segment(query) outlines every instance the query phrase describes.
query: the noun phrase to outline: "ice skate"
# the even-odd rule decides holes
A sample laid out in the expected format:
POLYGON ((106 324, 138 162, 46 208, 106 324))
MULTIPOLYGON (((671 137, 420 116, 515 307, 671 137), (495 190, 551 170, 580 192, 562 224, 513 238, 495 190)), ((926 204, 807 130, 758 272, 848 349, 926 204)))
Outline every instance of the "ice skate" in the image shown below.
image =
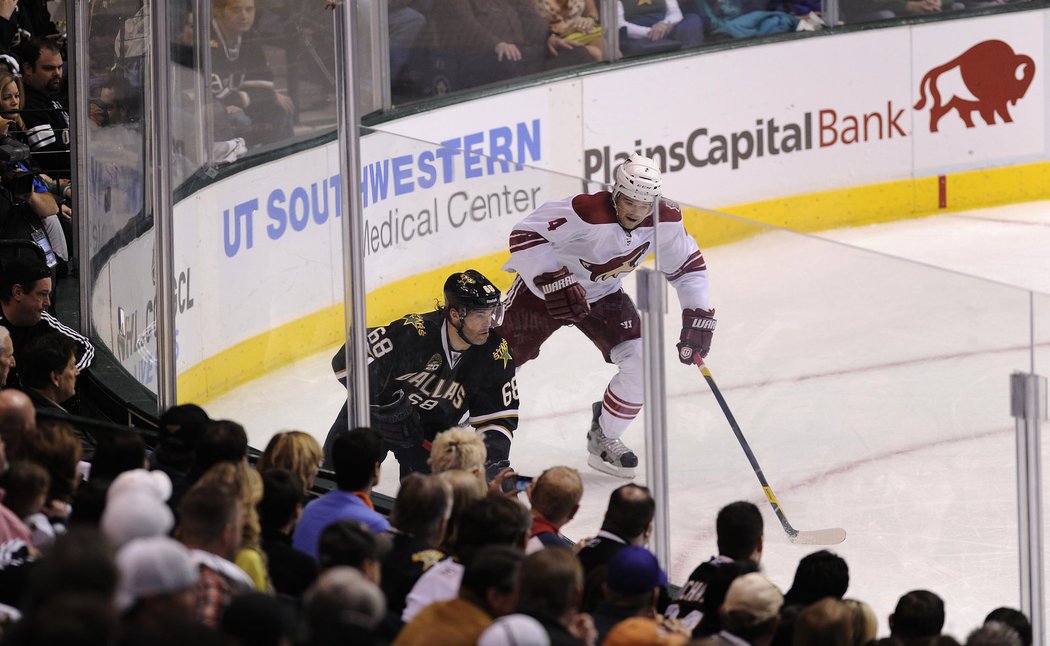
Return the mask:
POLYGON ((588 465, 597 470, 608 474, 627 479, 635 478, 635 468, 638 463, 637 456, 618 439, 609 438, 605 436, 601 429, 598 421, 602 407, 602 402, 595 402, 592 406, 593 413, 592 424, 587 436, 588 442, 588 465))

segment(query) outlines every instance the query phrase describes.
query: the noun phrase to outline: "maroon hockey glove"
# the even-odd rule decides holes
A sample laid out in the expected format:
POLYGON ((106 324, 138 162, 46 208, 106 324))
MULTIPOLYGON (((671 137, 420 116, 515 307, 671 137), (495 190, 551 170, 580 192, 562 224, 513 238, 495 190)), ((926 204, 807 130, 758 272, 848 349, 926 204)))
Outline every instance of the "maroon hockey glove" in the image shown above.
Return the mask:
POLYGON ((586 292, 567 268, 563 267, 557 271, 544 273, 535 278, 534 282, 544 295, 547 309, 550 315, 555 319, 566 320, 577 323, 586 318, 590 313, 590 308, 586 298, 586 292))
POLYGON ((692 364, 694 355, 698 354, 702 357, 706 357, 710 349, 713 333, 717 323, 714 318, 714 308, 709 311, 697 308, 698 309, 685 309, 682 314, 683 322, 680 340, 677 345, 680 361, 685 364, 692 364))

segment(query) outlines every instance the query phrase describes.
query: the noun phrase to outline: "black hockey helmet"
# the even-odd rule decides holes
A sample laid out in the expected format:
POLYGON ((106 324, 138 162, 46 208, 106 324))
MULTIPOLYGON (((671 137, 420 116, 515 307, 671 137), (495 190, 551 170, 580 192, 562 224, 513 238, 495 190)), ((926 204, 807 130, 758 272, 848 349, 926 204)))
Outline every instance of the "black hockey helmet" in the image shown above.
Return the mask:
POLYGON ((493 309, 493 319, 495 325, 499 325, 502 321, 503 310, 500 290, 483 275, 475 270, 468 270, 451 274, 446 280, 444 286, 444 298, 446 307, 455 309, 464 317, 470 310, 493 309))

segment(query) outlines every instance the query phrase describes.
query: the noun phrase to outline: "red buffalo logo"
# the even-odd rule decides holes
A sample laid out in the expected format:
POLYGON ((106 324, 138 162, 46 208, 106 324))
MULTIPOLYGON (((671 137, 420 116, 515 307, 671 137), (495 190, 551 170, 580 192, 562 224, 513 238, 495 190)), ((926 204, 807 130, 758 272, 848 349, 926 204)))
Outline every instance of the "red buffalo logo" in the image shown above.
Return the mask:
POLYGON ((938 123, 945 114, 954 109, 968 128, 974 127, 972 115, 976 110, 988 125, 994 125, 996 113, 1006 123, 1012 122, 1008 104, 1013 105, 1025 95, 1034 77, 1035 67, 1033 59, 1028 56, 1015 53, 1008 43, 998 40, 989 40, 978 43, 956 58, 927 72, 920 83, 920 98, 914 109, 923 109, 927 101, 927 89, 932 100, 930 111, 930 132, 938 132, 938 123), (943 97, 938 89, 938 81, 942 74, 957 69, 966 87, 976 100, 957 96, 943 97))
POLYGON ((617 257, 603 263, 593 263, 580 259, 582 267, 591 272, 590 279, 593 282, 617 278, 620 274, 628 273, 638 266, 649 248, 650 243, 646 242, 637 249, 622 256, 617 257))

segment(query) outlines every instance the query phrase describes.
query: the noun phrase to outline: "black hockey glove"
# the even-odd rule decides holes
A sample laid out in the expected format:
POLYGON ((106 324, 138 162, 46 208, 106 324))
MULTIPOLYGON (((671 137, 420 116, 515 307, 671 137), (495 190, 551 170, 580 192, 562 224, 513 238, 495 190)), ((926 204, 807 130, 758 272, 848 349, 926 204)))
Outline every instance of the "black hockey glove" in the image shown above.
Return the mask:
POLYGON ((504 469, 510 467, 509 455, 511 440, 501 432, 493 430, 483 432, 483 439, 486 449, 486 480, 490 482, 504 469))
POLYGON ((411 447, 421 445, 423 438, 423 430, 418 412, 402 389, 395 393, 395 400, 387 404, 370 406, 370 415, 371 427, 380 434, 387 444, 400 447, 411 447))
POLYGON ((714 319, 714 308, 709 311, 697 308, 698 309, 685 309, 682 314, 683 322, 680 340, 677 345, 680 361, 686 365, 694 363, 693 355, 698 354, 703 358, 707 356, 710 349, 713 333, 716 326, 716 319, 714 319))
POLYGON ((565 320, 577 323, 586 318, 590 313, 590 308, 586 298, 586 292, 565 266, 555 272, 549 272, 541 274, 535 278, 534 282, 544 295, 548 312, 554 319, 565 320))

